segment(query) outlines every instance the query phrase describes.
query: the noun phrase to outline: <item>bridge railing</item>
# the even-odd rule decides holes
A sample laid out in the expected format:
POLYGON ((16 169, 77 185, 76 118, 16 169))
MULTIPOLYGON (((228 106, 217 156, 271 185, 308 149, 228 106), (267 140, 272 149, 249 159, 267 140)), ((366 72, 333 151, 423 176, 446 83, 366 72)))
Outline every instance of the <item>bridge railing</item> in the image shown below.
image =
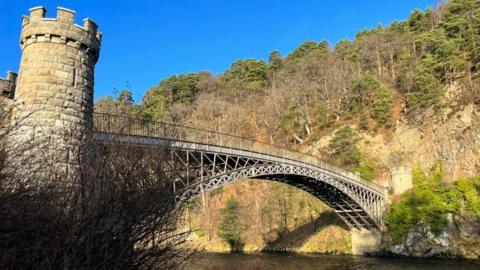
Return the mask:
POLYGON ((94 128, 98 132, 160 138, 198 143, 254 152, 268 155, 303 163, 308 166, 315 166, 328 171, 341 175, 359 183, 359 184, 368 186, 380 192, 383 192, 383 188, 375 184, 364 181, 359 175, 337 167, 311 155, 288 149, 277 145, 264 143, 257 141, 233 135, 169 123, 148 121, 140 119, 125 117, 99 113, 94 113, 94 128))

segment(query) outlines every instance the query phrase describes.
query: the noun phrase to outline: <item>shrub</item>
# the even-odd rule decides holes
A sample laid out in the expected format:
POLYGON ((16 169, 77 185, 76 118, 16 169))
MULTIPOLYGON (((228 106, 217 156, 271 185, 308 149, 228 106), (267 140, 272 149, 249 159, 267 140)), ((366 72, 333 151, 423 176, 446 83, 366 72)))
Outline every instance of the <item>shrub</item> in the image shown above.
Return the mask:
POLYGON ((352 169, 352 172, 358 172, 363 179, 368 181, 372 181, 375 177, 375 172, 374 168, 368 165, 362 164, 360 164, 360 165, 352 169))
POLYGON ((16 166, 0 167, 0 269, 174 269, 183 263, 188 253, 181 249, 189 232, 178 228, 183 216, 180 208, 178 207, 171 180, 163 175, 151 173, 159 170, 162 157, 165 157, 165 150, 161 148, 144 149, 127 145, 103 145, 90 141, 85 141, 90 147, 82 150, 82 154, 77 159, 80 175, 72 175, 70 171, 50 171, 52 165, 48 162, 32 163, 48 159, 55 165, 57 152, 55 146, 46 145, 48 152, 35 143, 36 155, 27 155, 16 148, 8 151, 8 164, 16 166), (33 170, 31 164, 41 164, 38 170, 33 170))
POLYGON ((394 243, 398 244, 405 240, 407 234, 420 224, 428 228, 436 235, 440 234, 447 224, 447 214, 464 213, 470 216, 480 217, 480 178, 476 177, 457 181, 457 182, 448 184, 443 182, 443 167, 439 164, 432 168, 428 175, 423 172, 418 165, 413 171, 412 178, 414 184, 413 189, 402 195, 398 201, 394 203, 386 216, 386 224, 392 235, 394 243))

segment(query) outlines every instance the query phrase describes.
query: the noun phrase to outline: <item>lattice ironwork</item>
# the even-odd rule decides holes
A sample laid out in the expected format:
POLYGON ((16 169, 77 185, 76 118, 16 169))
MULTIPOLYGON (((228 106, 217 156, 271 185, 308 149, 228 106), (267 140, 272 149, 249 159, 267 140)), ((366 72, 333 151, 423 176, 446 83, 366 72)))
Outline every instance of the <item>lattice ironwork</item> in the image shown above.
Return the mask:
POLYGON ((164 161, 163 171, 170 179, 175 179, 173 188, 177 191, 179 201, 187 201, 200 194, 220 187, 226 184, 242 179, 261 179, 277 181, 292 185, 312 194, 330 206, 344 221, 350 228, 374 230, 382 227, 386 195, 384 189, 376 185, 364 181, 357 175, 329 164, 314 157, 280 147, 249 140, 235 136, 170 124, 144 121, 101 114, 94 114, 95 140, 105 143, 113 143, 132 144, 144 147, 154 146, 163 148, 169 152, 171 159, 164 161))

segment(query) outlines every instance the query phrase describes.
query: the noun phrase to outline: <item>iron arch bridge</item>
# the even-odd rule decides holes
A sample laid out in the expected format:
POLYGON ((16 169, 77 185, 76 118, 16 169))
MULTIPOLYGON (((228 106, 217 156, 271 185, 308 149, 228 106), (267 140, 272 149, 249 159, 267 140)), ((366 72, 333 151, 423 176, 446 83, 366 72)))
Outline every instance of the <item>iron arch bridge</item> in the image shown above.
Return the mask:
POLYGON ((386 190, 380 186, 364 181, 357 175, 329 164, 315 157, 273 145, 258 142, 235 136, 177 125, 158 122, 147 122, 142 120, 94 113, 94 140, 103 143, 125 143, 145 147, 161 147, 167 149, 170 156, 164 167, 175 175, 174 188, 178 190, 178 196, 180 200, 188 200, 198 195, 202 192, 215 189, 232 182, 243 179, 260 179, 277 181, 292 185, 314 195, 332 208, 349 227, 355 229, 378 230, 382 229, 386 200, 386 190))

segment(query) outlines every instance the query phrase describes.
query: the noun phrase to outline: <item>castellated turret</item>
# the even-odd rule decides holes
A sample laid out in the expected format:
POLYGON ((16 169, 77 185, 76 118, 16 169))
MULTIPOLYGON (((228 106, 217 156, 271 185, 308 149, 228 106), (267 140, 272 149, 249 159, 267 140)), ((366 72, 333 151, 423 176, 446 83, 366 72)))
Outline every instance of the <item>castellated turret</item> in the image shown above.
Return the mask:
POLYGON ((27 142, 32 143, 45 139, 50 140, 51 144, 57 146, 54 155, 68 165, 71 159, 78 151, 82 140, 92 127, 94 83, 94 69, 99 57, 101 41, 101 35, 95 22, 85 18, 83 26, 75 24, 75 11, 63 8, 58 8, 56 18, 46 18, 46 9, 42 7, 36 7, 29 10, 31 15, 23 17, 20 44, 22 51, 22 56, 14 99, 13 120, 17 126, 10 139, 17 144, 27 142))
POLYGON ((7 99, 13 99, 15 91, 16 86, 17 74, 13 72, 9 71, 8 70, 6 78, 0 78, 0 97, 7 99))

